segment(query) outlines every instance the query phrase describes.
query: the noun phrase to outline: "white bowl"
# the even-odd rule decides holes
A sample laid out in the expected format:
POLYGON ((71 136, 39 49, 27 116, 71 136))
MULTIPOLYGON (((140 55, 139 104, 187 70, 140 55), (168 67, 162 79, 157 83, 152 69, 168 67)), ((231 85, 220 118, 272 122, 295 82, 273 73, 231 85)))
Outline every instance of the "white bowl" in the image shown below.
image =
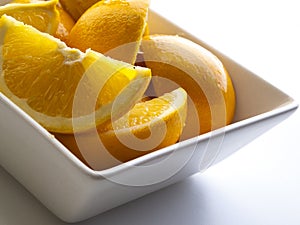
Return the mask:
POLYGON ((169 34, 178 34, 198 43, 207 48, 218 56, 230 73, 236 90, 237 104, 234 122, 226 127, 176 144, 136 159, 124 164, 102 171, 94 171, 80 161, 56 139, 8 99, 0 93, 0 128, 1 132, 0 139, 1 146, 0 151, 0 165, 22 184, 53 213, 63 220, 69 222, 75 222, 83 220, 154 191, 176 182, 186 177, 204 170, 229 156, 240 148, 288 117, 297 109, 298 105, 292 98, 233 61, 227 57, 152 11, 149 16, 149 28, 152 33, 169 34))

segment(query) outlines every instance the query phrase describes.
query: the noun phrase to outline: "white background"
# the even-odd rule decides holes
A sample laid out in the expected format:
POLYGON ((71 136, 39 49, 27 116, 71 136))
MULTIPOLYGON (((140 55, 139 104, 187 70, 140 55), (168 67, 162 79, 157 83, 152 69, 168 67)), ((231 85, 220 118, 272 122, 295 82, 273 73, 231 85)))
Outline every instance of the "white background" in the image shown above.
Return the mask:
MULTIPOLYGON (((77 225, 94 225, 98 224, 113 225, 123 224, 140 225, 156 224, 163 225, 265 225, 300 225, 300 150, 299 143, 300 109, 295 114, 224 161, 202 173, 193 176, 179 183, 117 208, 77 225)), ((246 0, 152 0, 152 8, 163 15, 257 74, 300 102, 300 89, 299 85, 300 69, 300 8, 297 0, 246 0)), ((0 167, 0 225, 61 225, 66 224, 54 216, 8 174, 0 167)))

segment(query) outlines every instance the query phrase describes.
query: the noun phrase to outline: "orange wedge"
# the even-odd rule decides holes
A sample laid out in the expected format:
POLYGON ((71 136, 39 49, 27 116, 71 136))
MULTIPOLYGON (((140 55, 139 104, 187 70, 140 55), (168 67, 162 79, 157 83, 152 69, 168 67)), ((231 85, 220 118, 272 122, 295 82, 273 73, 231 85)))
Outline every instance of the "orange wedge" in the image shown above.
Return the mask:
POLYGON ((29 3, 25 4, 19 3, 15 3, 7 4, 3 6, 0 6, 0 16, 5 14, 13 17, 16 19, 34 27, 43 32, 46 32, 50 34, 55 34, 58 27, 59 21, 59 13, 56 7, 58 0, 52 0, 48 1, 42 1, 34 3, 29 3))
POLYGON ((123 116, 140 99, 148 85, 151 78, 151 71, 146 68, 138 67, 106 57, 99 53, 89 50, 84 53, 78 50, 67 47, 65 43, 47 33, 43 33, 32 27, 16 20, 10 16, 3 15, 0 20, 0 34, 1 38, 0 59, 1 64, 0 91, 8 97, 43 126, 50 131, 62 133, 69 133, 86 130, 102 124, 110 120, 112 116, 123 116))
POLYGON ((95 132, 84 132, 72 134, 55 134, 55 137, 59 140, 80 159, 95 170, 102 170, 138 157, 170 145, 175 143, 180 140, 185 125, 187 105, 187 94, 181 87, 171 92, 150 100, 138 103, 124 116, 105 126, 100 128, 95 132))

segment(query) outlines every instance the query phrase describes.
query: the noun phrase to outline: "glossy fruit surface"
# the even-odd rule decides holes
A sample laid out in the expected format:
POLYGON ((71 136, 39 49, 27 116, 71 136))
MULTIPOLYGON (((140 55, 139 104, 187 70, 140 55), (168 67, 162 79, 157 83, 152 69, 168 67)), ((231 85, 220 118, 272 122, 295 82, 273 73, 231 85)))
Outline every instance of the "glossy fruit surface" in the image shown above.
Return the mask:
POLYGON ((29 25, 25 25, 11 17, 3 15, 0 20, 1 47, 0 54, 1 63, 0 91, 8 97, 49 131, 65 133, 71 133, 76 130, 82 131, 101 124, 110 120, 111 116, 120 116, 124 114, 140 99, 148 85, 151 78, 151 71, 146 68, 138 67, 106 57, 99 53, 90 50, 84 53, 76 49, 67 47, 65 43, 46 33, 41 32, 29 25))
POLYGON ((191 130, 190 136, 207 132, 224 126, 230 123, 233 119, 235 108, 235 92, 230 77, 222 63, 214 54, 197 44, 180 36, 170 35, 153 35, 145 37, 141 45, 145 65, 152 70, 153 77, 152 82, 152 87, 156 94, 167 92, 179 86, 185 89, 189 96, 187 127, 191 130))
POLYGON ((79 19, 74 26, 69 36, 69 41, 67 42, 69 46, 77 48, 83 51, 90 48, 101 53, 116 59, 133 64, 135 61, 142 37, 145 31, 149 4, 149 0, 109 0, 105 1, 100 1, 88 9, 79 19))
POLYGON ((73 134, 54 134, 61 142, 86 164, 97 170, 102 170, 138 157, 154 151, 173 144, 180 140, 185 124, 187 109, 187 94, 181 87, 171 92, 150 100, 139 102, 126 114, 122 117, 100 129, 95 132, 88 132, 73 134))

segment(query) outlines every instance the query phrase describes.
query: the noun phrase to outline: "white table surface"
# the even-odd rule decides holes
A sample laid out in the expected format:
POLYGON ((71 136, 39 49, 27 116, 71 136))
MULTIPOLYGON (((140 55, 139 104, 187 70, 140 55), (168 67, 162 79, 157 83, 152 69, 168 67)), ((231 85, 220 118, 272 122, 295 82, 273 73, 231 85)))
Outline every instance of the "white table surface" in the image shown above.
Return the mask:
MULTIPOLYGON (((300 150, 299 143, 300 109, 295 114, 242 149, 227 159, 201 174, 197 174, 179 183, 107 212, 77 225, 94 225, 98 224, 113 225, 123 224, 138 225, 158 224, 175 225, 284 225, 300 225, 300 150)), ((300 10, 298 0, 249 0, 245 1, 239 0, 152 0, 152 8, 178 24, 265 79, 299 101, 300 97, 299 79, 300 75, 300 10)), ((61 225, 65 224, 53 215, 7 173, 0 167, 0 225, 61 225)))

